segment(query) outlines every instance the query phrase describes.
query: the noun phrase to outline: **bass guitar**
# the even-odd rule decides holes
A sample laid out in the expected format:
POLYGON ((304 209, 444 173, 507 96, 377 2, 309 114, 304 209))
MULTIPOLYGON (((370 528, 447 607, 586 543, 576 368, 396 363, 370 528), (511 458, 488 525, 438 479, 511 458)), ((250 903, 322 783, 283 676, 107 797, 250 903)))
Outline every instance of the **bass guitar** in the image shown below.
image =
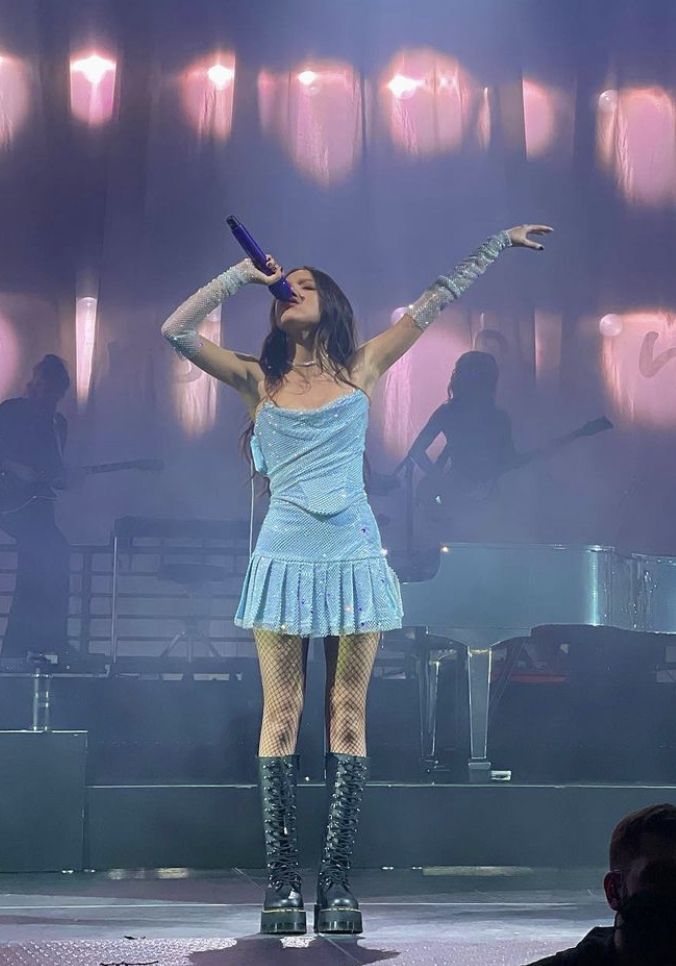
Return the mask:
MULTIPOLYGON (((58 497, 52 481, 30 481, 23 479, 8 466, 0 470, 0 514, 13 513, 19 511, 35 500, 54 500, 58 497)), ((128 470, 137 470, 149 472, 161 472, 164 468, 163 461, 155 459, 142 459, 129 461, 105 463, 85 466, 80 469, 85 476, 128 470)))
POLYGON ((487 480, 479 482, 465 478, 452 466, 446 470, 428 473, 419 482, 416 488, 416 503, 428 511, 453 506, 458 503, 479 505, 490 499, 494 492, 498 479, 509 472, 527 465, 539 459, 548 457, 560 449, 581 438, 593 436, 613 428, 612 422, 604 416, 585 423, 573 431, 554 439, 547 444, 525 453, 516 455, 487 480))

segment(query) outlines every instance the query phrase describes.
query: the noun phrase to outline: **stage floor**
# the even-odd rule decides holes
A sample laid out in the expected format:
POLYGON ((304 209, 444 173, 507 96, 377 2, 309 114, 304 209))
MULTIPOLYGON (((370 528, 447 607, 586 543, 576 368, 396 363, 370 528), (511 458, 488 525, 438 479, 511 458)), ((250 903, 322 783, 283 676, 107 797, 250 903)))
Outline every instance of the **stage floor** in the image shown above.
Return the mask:
MULTIPOLYGON (((222 873, 194 873, 177 869, 148 872, 0 875, 0 965, 35 964, 47 966, 100 966, 104 964, 143 964, 147 966, 268 966, 275 963, 317 966, 361 964, 391 961, 408 966, 518 966, 576 943, 592 926, 610 924, 611 918, 600 889, 603 870, 431 869, 406 871, 355 872, 354 882, 364 910, 365 934, 357 940, 351 938, 321 939, 311 935, 282 941, 257 936, 263 871, 230 870, 222 873)), ((306 900, 311 906, 313 875, 307 872, 306 900)))

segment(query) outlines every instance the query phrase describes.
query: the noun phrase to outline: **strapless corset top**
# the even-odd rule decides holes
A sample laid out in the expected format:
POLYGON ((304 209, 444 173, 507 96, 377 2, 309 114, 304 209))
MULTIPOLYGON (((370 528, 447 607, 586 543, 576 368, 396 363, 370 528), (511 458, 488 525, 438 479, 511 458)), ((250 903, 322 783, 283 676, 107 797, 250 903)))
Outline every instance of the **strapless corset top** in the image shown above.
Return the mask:
POLYGON ((311 512, 326 515, 338 513, 357 500, 366 498, 363 479, 363 458, 369 408, 368 396, 360 390, 354 390, 318 408, 307 410, 284 408, 265 402, 257 414, 251 444, 252 456, 256 470, 269 477, 271 499, 291 502, 311 512))

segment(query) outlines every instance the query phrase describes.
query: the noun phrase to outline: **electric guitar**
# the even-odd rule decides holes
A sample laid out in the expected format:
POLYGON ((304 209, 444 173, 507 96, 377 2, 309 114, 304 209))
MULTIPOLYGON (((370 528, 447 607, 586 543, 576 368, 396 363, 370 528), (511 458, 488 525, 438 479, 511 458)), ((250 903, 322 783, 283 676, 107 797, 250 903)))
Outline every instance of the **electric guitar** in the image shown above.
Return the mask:
MULTIPOLYGON (((23 479, 8 467, 0 470, 0 513, 13 513, 22 509, 35 500, 54 500, 58 497, 53 485, 53 481, 28 481, 23 479)), ((142 459, 129 461, 98 464, 81 467, 85 475, 94 475, 132 469, 151 472, 161 472, 164 468, 164 461, 153 459, 142 459)))
POLYGON ((416 503, 429 512, 443 508, 455 507, 458 502, 478 505, 490 499, 494 492, 498 479, 509 472, 527 465, 538 459, 545 458, 576 440, 585 437, 590 437, 613 428, 612 422, 604 416, 586 423, 577 429, 553 440, 546 445, 516 456, 509 461, 487 480, 478 482, 464 477, 451 467, 446 470, 426 474, 419 482, 416 488, 416 503))

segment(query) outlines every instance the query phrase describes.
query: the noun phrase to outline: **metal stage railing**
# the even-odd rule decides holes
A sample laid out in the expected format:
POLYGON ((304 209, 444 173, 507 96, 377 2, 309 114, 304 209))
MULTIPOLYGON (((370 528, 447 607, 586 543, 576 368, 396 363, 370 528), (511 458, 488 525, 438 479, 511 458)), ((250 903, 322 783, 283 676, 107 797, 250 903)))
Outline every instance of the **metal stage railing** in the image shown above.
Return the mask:
MULTIPOLYGON (((71 546, 68 643, 85 664, 90 657, 98 668, 109 666, 115 671, 180 671, 192 658, 196 671, 213 669, 219 660, 231 662, 255 656, 250 633, 235 626, 233 619, 248 561, 249 545, 248 521, 174 520, 126 517, 116 521, 108 544, 71 546)), ((0 635, 2 639, 13 591, 16 562, 15 544, 8 541, 0 543, 0 635)), ((410 650, 402 634, 387 634, 388 655, 381 652, 376 673, 383 676, 400 673, 404 653, 410 650)))
MULTIPOLYGON (((158 658, 173 644, 173 657, 200 656, 201 650, 215 658, 250 654, 250 636, 236 627, 232 621, 248 559, 248 523, 237 521, 173 521, 124 518, 116 522, 109 544, 71 546, 68 644, 83 656, 103 655, 113 663, 124 658, 158 658)), ((0 637, 4 632, 13 591, 17 552, 13 543, 4 542, 0 544, 0 637)))

